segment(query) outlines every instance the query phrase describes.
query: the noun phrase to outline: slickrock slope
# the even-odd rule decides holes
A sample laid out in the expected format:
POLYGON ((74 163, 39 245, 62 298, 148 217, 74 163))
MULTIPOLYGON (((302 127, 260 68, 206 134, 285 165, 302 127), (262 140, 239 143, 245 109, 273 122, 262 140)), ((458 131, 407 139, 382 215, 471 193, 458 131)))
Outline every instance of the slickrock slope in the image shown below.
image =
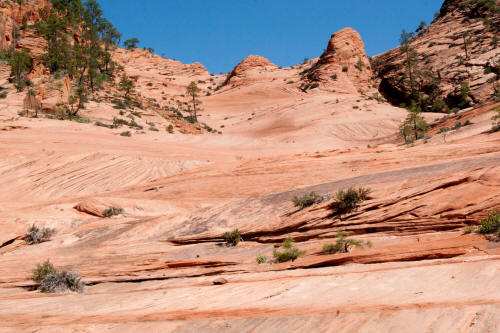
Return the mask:
MULTIPOLYGON (((27 93, 16 93, 11 85, 2 81, 9 94, 0 101, 0 286, 0 332, 383 332, 500 332, 500 243, 497 237, 463 232, 494 210, 500 210, 500 132, 490 133, 493 111, 500 103, 492 101, 449 115, 425 113, 432 126, 426 139, 404 146, 395 135, 407 112, 371 96, 374 82, 360 35, 350 28, 333 34, 326 53, 311 63, 283 69, 260 57, 251 55, 236 67, 230 77, 209 74, 201 64, 186 65, 139 50, 116 50, 113 57, 137 83, 133 97, 143 104, 141 108, 121 109, 113 101, 121 92, 108 86, 80 113, 93 121, 89 123, 19 116, 27 93), (33 267, 48 259, 58 267, 78 271, 86 285, 84 292, 46 294, 32 289, 37 286, 30 278, 33 267), (211 132, 172 116, 171 109, 186 101, 181 96, 191 80, 202 88, 200 121, 222 133, 211 132), (339 215, 335 199, 337 191, 351 187, 371 188, 369 196, 356 210, 339 215), (351 239, 372 243, 373 247, 351 248, 345 253, 323 254, 322 246, 336 242, 341 231, 351 239), (274 263, 273 253, 288 236, 305 255, 292 262, 274 263), (30 246, 25 238, 26 230, 33 225, 57 229, 50 240, 30 246), (313 191, 319 194, 323 201, 301 210, 293 206, 292 197, 313 191), (121 136, 122 128, 108 128, 114 118, 134 119, 141 128, 130 129, 132 137, 121 136), (235 247, 225 247, 221 234, 238 228, 244 240, 235 247), (113 206, 124 209, 118 215, 104 219, 104 210, 113 206), (449 130, 457 121, 469 121, 471 125, 449 130), (260 255, 266 257, 266 263, 255 262, 260 255), (303 88, 314 82, 320 86, 303 88), (174 133, 166 131, 173 123, 174 133)), ((40 79, 38 95, 45 105, 62 97, 63 88, 52 91, 40 79)))
MULTIPOLYGON (((417 83, 423 98, 429 99, 431 106, 438 98, 446 102, 450 108, 457 106, 459 92, 462 82, 468 83, 470 87, 469 99, 472 104, 483 102, 494 96, 495 88, 499 89, 500 59, 500 49, 498 45, 498 41, 500 22, 500 13, 489 11, 464 0, 446 0, 443 4, 439 16, 426 28, 412 39, 410 44, 418 54, 418 62, 414 71, 418 74, 417 83)), ((379 91, 388 100, 394 104, 409 103, 411 92, 409 84, 406 58, 400 47, 373 58, 374 70, 380 81, 379 91)), ((484 1, 476 3, 487 3, 484 1)))

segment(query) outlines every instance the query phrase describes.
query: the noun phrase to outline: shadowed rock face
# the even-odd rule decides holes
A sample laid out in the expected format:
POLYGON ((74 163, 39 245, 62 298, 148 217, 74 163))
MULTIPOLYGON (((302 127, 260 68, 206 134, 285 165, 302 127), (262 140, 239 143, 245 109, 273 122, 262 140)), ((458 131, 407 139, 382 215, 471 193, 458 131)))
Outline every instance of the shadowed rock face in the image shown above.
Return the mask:
MULTIPOLYGON (((500 12, 495 12, 479 6, 473 2, 461 0, 448 0, 443 3, 439 17, 412 39, 410 45, 418 54, 418 60, 415 65, 414 73, 417 89, 420 93, 423 101, 422 105, 427 111, 431 111, 434 103, 439 100, 446 102, 450 109, 457 106, 459 102, 460 88, 464 82, 470 86, 470 92, 467 98, 471 105, 490 99, 495 94, 495 86, 499 85, 500 63, 500 49, 494 39, 498 35, 500 24, 500 12)), ((399 47, 373 58, 372 66, 379 80, 379 91, 386 99, 395 105, 403 103, 409 104, 412 98, 405 55, 399 47)))

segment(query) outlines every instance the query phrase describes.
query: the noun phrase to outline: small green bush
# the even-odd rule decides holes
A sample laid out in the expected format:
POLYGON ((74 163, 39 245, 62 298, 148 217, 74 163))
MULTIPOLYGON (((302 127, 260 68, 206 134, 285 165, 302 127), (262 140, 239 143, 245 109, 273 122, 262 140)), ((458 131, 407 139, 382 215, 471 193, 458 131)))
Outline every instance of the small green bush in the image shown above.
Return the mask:
POLYGON ((108 128, 112 129, 117 127, 115 126, 117 125, 112 125, 103 123, 99 121, 97 121, 93 124, 96 126, 108 128))
POLYGON ((305 194, 301 196, 294 196, 292 200, 292 201, 295 207, 299 207, 301 209, 308 207, 321 202, 322 201, 322 197, 315 192, 314 191, 307 194, 305 194))
POLYGON ((27 230, 25 237, 25 241, 29 244, 37 244, 50 240, 51 236, 55 233, 55 229, 48 228, 44 228, 40 229, 39 227, 34 224, 27 230))
POLYGON ((322 249, 322 252, 327 254, 344 253, 349 252, 349 247, 353 246, 362 248, 366 246, 368 247, 372 247, 371 242, 364 242, 352 239, 346 239, 347 235, 343 233, 338 233, 337 236, 338 239, 335 243, 325 244, 322 249))
POLYGON ((496 132, 500 131, 500 107, 497 107, 493 109, 496 113, 492 118, 493 121, 492 132, 496 132))
POLYGON ((172 124, 170 124, 166 129, 167 132, 171 134, 175 133, 174 132, 174 128, 172 124))
POLYGON ((285 249, 281 251, 274 249, 273 254, 275 263, 279 263, 296 260, 296 259, 305 255, 305 251, 300 250, 294 246, 294 240, 291 238, 286 238, 281 246, 285 249))
POLYGON ((351 188, 344 190, 339 190, 336 195, 336 203, 339 214, 345 214, 350 212, 356 209, 360 203, 367 199, 369 192, 370 194, 370 189, 366 189, 361 187, 357 189, 351 188))
POLYGON ((58 271, 48 260, 43 263, 38 265, 33 271, 31 278, 34 282, 38 284, 38 289, 45 293, 54 293, 63 292, 67 290, 78 292, 82 292, 84 288, 84 284, 81 280, 81 278, 77 272, 68 272, 64 270, 58 271))
POLYGON ((267 262, 267 257, 263 256, 258 256, 256 259, 257 264, 262 264, 267 262))
POLYGON ((231 232, 225 232, 222 236, 226 244, 226 246, 236 246, 242 239, 241 235, 238 229, 236 229, 231 232))
POLYGON ((487 234, 498 233, 500 236, 500 212, 498 211, 493 211, 488 214, 488 217, 480 221, 480 225, 478 229, 478 232, 482 234, 487 234))
POLYGON ((130 131, 125 131, 119 134, 122 136, 127 137, 131 137, 132 135, 130 131))
POLYGON ((466 235, 464 234, 469 234, 475 232, 477 230, 475 226, 468 226, 464 229, 463 234, 466 235))
POLYGON ((102 212, 102 216, 106 218, 108 218, 114 216, 119 215, 123 213, 123 209, 119 207, 111 207, 104 209, 102 212))

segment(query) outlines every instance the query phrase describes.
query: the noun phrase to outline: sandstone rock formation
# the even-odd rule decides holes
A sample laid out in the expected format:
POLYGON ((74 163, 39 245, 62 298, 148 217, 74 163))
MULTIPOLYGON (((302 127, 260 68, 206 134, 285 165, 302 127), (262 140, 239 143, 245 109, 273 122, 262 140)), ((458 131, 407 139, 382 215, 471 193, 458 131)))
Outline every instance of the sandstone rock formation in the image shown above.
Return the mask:
MULTIPOLYGON (((495 87, 500 87, 500 49, 497 42, 500 23, 500 13, 486 10, 475 10, 475 2, 460 0, 446 0, 443 4, 439 16, 431 24, 412 39, 410 45, 418 54, 418 61, 416 70, 418 74, 417 83, 423 99, 427 99, 429 112, 436 100, 446 101, 450 109, 457 106, 457 96, 463 82, 469 83, 470 89, 469 96, 474 103, 484 102, 495 94, 495 87)), ((373 58, 374 69, 380 81, 379 90, 383 96, 396 105, 403 103, 409 104, 411 92, 404 55, 400 47, 373 58)))
POLYGON ((277 66, 273 64, 267 59, 263 57, 256 55, 250 55, 238 64, 228 76, 224 85, 236 85, 240 84, 244 82, 252 82, 252 79, 258 78, 263 76, 262 73, 276 68, 277 66))
MULTIPOLYGON (((0 98, 0 332, 76 332, 101 331, 222 332, 497 332, 500 310, 499 237, 469 232, 491 211, 500 210, 500 132, 492 133, 492 115, 500 104, 490 97, 484 104, 449 115, 424 113, 431 127, 426 138, 404 146, 395 134, 407 111, 372 97, 371 69, 359 34, 349 28, 333 34, 325 53, 313 62, 283 69, 258 56, 250 56, 237 66, 222 89, 226 76, 209 74, 201 64, 184 64, 140 50, 115 49, 112 57, 135 82, 134 97, 141 107, 124 107, 119 103, 122 92, 107 84, 80 113, 83 122, 55 119, 50 113, 36 118, 20 116, 26 92, 19 92, 1 75, 4 98, 0 98), (57 267, 79 273, 87 285, 83 293, 42 294, 30 277, 36 265, 49 259, 57 267), (190 124, 173 109, 184 104, 186 86, 193 81, 201 88, 200 124, 190 124), (369 196, 350 212, 338 212, 337 191, 350 188, 370 188, 369 196), (23 239, 31 225, 57 229, 51 240, 31 246, 23 239), (345 253, 325 253, 322 246, 336 243, 341 232, 367 246, 353 247, 345 253), (292 261, 278 262, 274 253, 289 237, 304 255, 292 261), (315 191, 322 201, 299 210, 291 199, 315 191), (225 246, 222 235, 238 228, 243 240, 235 247, 225 246), (104 219, 103 209, 120 206, 124 213, 104 219), (136 122, 133 127, 120 126, 116 119, 136 122), (305 84, 319 83, 317 88, 303 89, 305 84), (208 131, 205 125, 217 129, 221 134, 208 131), (467 120, 468 126, 454 126, 467 120), (121 135, 126 129, 131 136, 121 135)), ((72 91, 68 78, 46 77, 42 69, 33 88, 44 109, 64 101, 72 91)), ((443 28, 446 21, 451 29, 468 27, 447 15, 463 15, 459 2, 445 1, 438 34, 454 35, 443 28)), ((448 44, 434 51, 431 62, 436 66, 449 66, 448 44)), ((386 54, 397 65, 403 62, 396 50, 386 54)), ((470 87, 477 97, 490 83, 470 87)), ((433 26, 417 37, 415 42, 434 31, 433 26)), ((385 72, 389 83, 396 65, 385 72)), ((10 71, 6 64, 0 67, 0 74, 10 71)), ((470 20, 471 30, 479 23, 470 20)))
POLYGON ((362 39, 358 32, 351 28, 346 28, 332 35, 326 50, 321 56, 318 61, 313 64, 311 68, 306 71, 308 79, 312 82, 316 82, 327 83, 331 86, 341 86, 351 92, 355 92, 361 89, 365 91, 372 88, 370 86, 372 73, 370 63, 366 55, 362 39))

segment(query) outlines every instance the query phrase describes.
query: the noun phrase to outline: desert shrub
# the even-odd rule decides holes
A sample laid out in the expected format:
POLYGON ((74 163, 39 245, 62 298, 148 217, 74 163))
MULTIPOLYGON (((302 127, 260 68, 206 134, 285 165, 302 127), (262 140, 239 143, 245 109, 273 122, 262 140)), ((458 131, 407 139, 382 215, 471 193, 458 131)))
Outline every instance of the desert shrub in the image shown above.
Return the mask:
POLYGON ((130 131, 125 131, 119 134, 122 136, 127 137, 131 137, 132 135, 130 131))
POLYGON ((488 214, 488 217, 480 221, 480 225, 478 229, 478 233, 484 234, 499 233, 500 236, 500 211, 493 211, 488 214))
POLYGON ((118 109, 125 109, 127 108, 127 104, 121 100, 119 99, 114 99, 113 101, 112 99, 113 107, 113 108, 118 109))
POLYGON ((166 131, 171 134, 175 133, 174 132, 174 128, 173 125, 170 124, 166 129, 166 131))
POLYGON ((146 86, 151 87, 153 86, 153 83, 150 82, 146 84, 146 86))
POLYGON ((322 201, 322 197, 315 192, 313 191, 314 192, 307 193, 301 196, 294 196, 292 200, 294 206, 303 209, 305 208, 321 202, 322 201))
POLYGON ((142 118, 142 116, 139 112, 135 111, 130 111, 131 114, 139 118, 142 118))
POLYGON ((497 132, 500 131, 500 107, 496 107, 494 110, 496 113, 497 114, 492 117, 493 123, 492 130, 493 132, 497 132))
POLYGON ((149 129, 149 131, 159 131, 156 127, 152 126, 150 126, 149 129))
POLYGON ((98 121, 93 124, 96 126, 103 127, 112 129, 117 127, 115 126, 117 125, 112 125, 103 123, 99 121, 98 121))
POLYGON ((120 118, 118 118, 114 117, 113 120, 113 124, 116 128, 117 127, 124 125, 129 125, 129 122, 127 120, 120 118))
POLYGON ((51 236, 55 233, 55 229, 47 228, 40 228, 34 224, 27 230, 25 237, 26 242, 29 244, 37 244, 50 240, 51 236))
POLYGON ((433 104, 431 109, 432 109, 433 112, 442 112, 447 110, 447 106, 445 102, 441 99, 436 99, 433 104))
POLYGON ((256 259, 257 264, 262 264, 267 262, 267 257, 263 256, 258 256, 256 259))
POLYGON ((90 119, 79 115, 69 115, 65 114, 63 119, 69 120, 71 121, 75 121, 79 123, 90 123, 91 121, 90 119))
POLYGON ((143 126, 140 125, 132 119, 128 124, 129 127, 134 128, 141 130, 143 129, 143 126))
POLYGON ((328 254, 345 253, 349 252, 349 248, 353 246, 362 248, 366 246, 371 247, 372 246, 371 242, 365 242, 357 240, 351 239, 346 239, 347 235, 343 233, 338 233, 336 237, 338 238, 335 243, 325 244, 322 249, 322 252, 328 254))
POLYGON ((319 87, 319 84, 317 83, 313 83, 312 85, 311 83, 310 89, 314 89, 319 87))
POLYGON ((360 203, 367 199, 369 192, 370 194, 370 189, 366 189, 361 187, 357 189, 351 188, 344 190, 339 190, 336 195, 336 204, 339 214, 343 214, 348 213, 356 209, 360 203))
POLYGON ((57 270, 48 260, 43 263, 38 265, 33 271, 32 280, 38 284, 38 289, 43 292, 48 293, 52 293, 63 292, 67 290, 78 292, 83 292, 84 284, 81 280, 81 278, 77 272, 68 272, 64 270, 57 270))
POLYGON ((234 229, 233 231, 229 232, 225 232, 222 236, 226 244, 226 246, 236 246, 242 239, 241 235, 238 229, 234 229))
POLYGON ((365 65, 363 61, 359 58, 356 64, 355 65, 355 66, 360 72, 363 69, 364 65, 365 65))
POLYGON ((291 238, 286 238, 288 239, 285 239, 282 245, 283 251, 280 251, 276 249, 274 249, 273 254, 275 263, 279 263, 296 260, 296 259, 305 255, 305 251, 300 250, 294 246, 295 241, 291 238))
POLYGON ((343 66, 342 68, 342 72, 348 72, 348 67, 347 66, 343 66))
MULTIPOLYGON (((5 99, 7 97, 8 93, 7 91, 1 91, 0 94, 0 99, 5 99)), ((2 90, 1 88, 0 90, 2 90)))
POLYGON ((190 123, 194 124, 195 122, 196 124, 196 120, 194 116, 188 116, 184 118, 184 119, 190 123))
POLYGON ((337 74, 334 74, 330 77, 334 80, 337 80, 338 76, 337 74))
POLYGON ((114 216, 119 215, 123 213, 123 209, 119 207, 111 207, 104 209, 102 212, 102 216, 106 218, 108 218, 114 216))
POLYGON ((469 234, 474 232, 478 229, 474 226, 469 226, 465 227, 465 228, 463 232, 464 236, 466 234, 469 234))
POLYGON ((48 260, 41 264, 38 264, 36 269, 33 270, 33 274, 30 279, 37 283, 41 283, 46 276, 50 274, 56 274, 57 272, 55 268, 50 262, 49 260, 48 260))

